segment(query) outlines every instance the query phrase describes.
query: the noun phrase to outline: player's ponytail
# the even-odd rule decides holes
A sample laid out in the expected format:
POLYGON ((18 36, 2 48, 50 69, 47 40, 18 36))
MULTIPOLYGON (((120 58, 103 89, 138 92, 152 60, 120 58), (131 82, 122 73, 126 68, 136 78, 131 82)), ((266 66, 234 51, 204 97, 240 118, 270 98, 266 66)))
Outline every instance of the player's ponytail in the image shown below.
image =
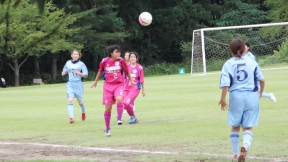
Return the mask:
POLYGON ((233 39, 230 43, 229 45, 229 49, 232 55, 237 57, 241 58, 242 55, 245 49, 245 42, 241 39, 233 39))

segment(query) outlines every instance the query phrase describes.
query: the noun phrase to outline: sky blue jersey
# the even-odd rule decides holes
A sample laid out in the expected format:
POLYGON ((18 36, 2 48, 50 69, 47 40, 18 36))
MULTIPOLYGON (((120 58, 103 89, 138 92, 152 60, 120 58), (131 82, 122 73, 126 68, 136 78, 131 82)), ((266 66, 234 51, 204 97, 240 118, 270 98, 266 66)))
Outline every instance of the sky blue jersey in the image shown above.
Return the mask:
POLYGON ((249 57, 253 60, 256 61, 256 58, 249 50, 247 54, 244 55, 249 57))
POLYGON ((81 81, 82 77, 79 75, 74 73, 74 70, 77 70, 82 73, 86 75, 87 77, 88 75, 88 71, 86 66, 83 62, 79 60, 80 61, 76 61, 68 60, 65 65, 63 69, 63 71, 67 71, 68 73, 68 77, 67 81, 81 81))
POLYGON ((248 56, 246 55, 241 58, 235 57, 233 57, 226 61, 224 65, 223 66, 220 81, 220 88, 224 88, 222 87, 227 86, 229 87, 229 92, 231 92, 235 90, 238 91, 258 91, 259 89, 258 85, 257 84, 257 80, 262 80, 265 78, 264 77, 259 66, 256 61, 254 61, 248 56))

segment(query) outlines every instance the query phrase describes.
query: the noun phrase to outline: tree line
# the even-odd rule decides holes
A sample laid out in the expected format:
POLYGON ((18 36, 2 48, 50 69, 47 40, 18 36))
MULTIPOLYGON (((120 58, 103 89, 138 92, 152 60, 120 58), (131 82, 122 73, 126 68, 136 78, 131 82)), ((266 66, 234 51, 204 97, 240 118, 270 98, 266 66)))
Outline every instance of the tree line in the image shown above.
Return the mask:
POLYGON ((1 0, 0 11, 0 77, 4 77, 10 84, 17 86, 31 82, 31 78, 45 78, 52 83, 61 82, 65 80, 59 76, 65 63, 70 57, 70 52, 74 49, 82 50, 83 56, 82 60, 87 66, 90 71, 96 71, 102 58, 106 56, 104 49, 107 45, 114 44, 120 44, 122 48, 122 52, 127 51, 137 51, 139 54, 139 61, 144 67, 165 62, 170 63, 181 63, 188 62, 191 53, 184 49, 187 43, 191 43, 193 30, 208 27, 255 24, 262 23, 287 21, 288 17, 285 12, 288 5, 288 1, 284 0, 167 0, 140 0, 136 1, 132 0, 53 0, 49 1, 43 0, 1 0), (153 17, 153 22, 148 26, 141 26, 138 21, 138 16, 142 11, 147 11, 151 13, 153 17))

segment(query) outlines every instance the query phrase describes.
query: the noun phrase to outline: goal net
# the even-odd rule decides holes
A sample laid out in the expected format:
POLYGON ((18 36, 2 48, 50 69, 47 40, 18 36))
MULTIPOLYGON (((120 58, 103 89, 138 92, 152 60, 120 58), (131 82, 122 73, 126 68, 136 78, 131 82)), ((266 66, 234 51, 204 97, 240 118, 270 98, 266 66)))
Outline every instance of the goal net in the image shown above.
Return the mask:
MULTIPOLYGON (((226 60, 228 60, 231 56, 229 49, 229 44, 232 39, 238 38, 242 39, 250 44, 250 51, 256 56, 257 62, 262 59, 264 60, 267 59, 275 53, 275 51, 279 50, 281 46, 287 42, 288 32, 288 22, 283 22, 281 23, 258 24, 254 25, 234 26, 221 27, 209 28, 198 29, 193 31, 192 49, 191 70, 191 75, 198 73, 202 74, 206 74, 206 72, 219 71, 222 67, 226 60)), ((276 64, 279 62, 274 62, 272 63, 276 64)), ((258 64, 262 67, 264 65, 258 64)))

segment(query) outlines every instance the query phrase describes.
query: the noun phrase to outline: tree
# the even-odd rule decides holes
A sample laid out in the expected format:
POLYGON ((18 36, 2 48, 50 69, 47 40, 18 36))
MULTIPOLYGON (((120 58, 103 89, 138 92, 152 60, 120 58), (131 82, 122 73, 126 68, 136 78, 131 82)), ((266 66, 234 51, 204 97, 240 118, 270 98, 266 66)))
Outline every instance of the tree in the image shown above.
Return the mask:
POLYGON ((278 1, 272 0, 265 0, 264 3, 270 10, 269 13, 268 17, 274 22, 287 22, 288 20, 288 13, 287 9, 288 5, 288 1, 286 0, 276 0, 278 1))
POLYGON ((224 11, 224 13, 220 18, 219 20, 215 20, 214 22, 215 22, 217 26, 234 26, 241 25, 256 24, 263 23, 268 21, 267 16, 267 12, 260 10, 260 4, 254 4, 242 2, 241 0, 228 0, 226 4, 224 5, 225 9, 229 9, 226 11, 224 11))
MULTIPOLYGON (((72 23, 77 19, 76 15, 66 15, 63 10, 60 10, 54 7, 51 3, 47 3, 44 11, 42 16, 38 14, 36 5, 32 3, 28 0, 22 0, 18 7, 7 12, 9 7, 11 7, 11 1, 9 1, 4 5, 0 6, 0 17, 4 17, 4 15, 8 13, 5 20, 1 20, 0 25, 0 33, 3 37, 0 38, 0 39, 5 40, 1 47, 6 50, 4 54, 10 62, 8 62, 9 66, 13 69, 15 77, 15 86, 19 86, 19 75, 20 67, 25 63, 29 56, 35 56, 40 57, 43 53, 43 51, 51 50, 51 45, 52 45, 58 42, 64 42, 73 46, 73 43, 65 42, 65 35, 70 34, 77 31, 72 29, 68 29, 67 26, 72 23), (7 25, 9 30, 7 34, 7 25)), ((61 50, 66 50, 67 46, 63 46, 61 50)))
POLYGON ((113 0, 74 0, 67 4, 62 1, 57 1, 53 2, 60 8, 65 8, 66 13, 74 13, 81 17, 73 24, 73 27, 80 28, 77 35, 72 35, 69 39, 74 42, 78 42, 84 45, 82 51, 85 55, 87 59, 87 66, 95 69, 98 64, 105 55, 104 47, 110 44, 115 43, 119 43, 123 42, 125 38, 129 36, 128 32, 125 31, 125 23, 122 18, 117 15, 118 6, 113 3, 113 0))

